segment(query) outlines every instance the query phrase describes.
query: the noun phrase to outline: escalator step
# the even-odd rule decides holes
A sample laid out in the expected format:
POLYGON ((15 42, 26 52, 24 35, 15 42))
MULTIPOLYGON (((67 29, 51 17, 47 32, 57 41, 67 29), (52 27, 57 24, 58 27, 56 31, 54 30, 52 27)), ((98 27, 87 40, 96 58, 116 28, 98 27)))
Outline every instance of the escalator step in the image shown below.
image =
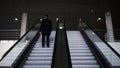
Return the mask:
POLYGON ((90 50, 70 50, 70 53, 90 53, 92 51, 90 50))
POLYGON ((70 54, 73 55, 91 55, 89 56, 94 55, 90 52, 91 53, 87 52, 89 53, 85 52, 86 53, 82 52, 84 53, 80 52, 74 52, 70 54))
POLYGON ((50 65, 24 65, 24 67, 22 68, 50 68, 52 66, 50 65))
POLYGON ((100 66, 98 65, 73 65, 73 68, 100 68, 100 66))
POLYGON ((84 61, 79 60, 75 61, 77 60, 72 60, 72 64, 75 65, 94 65, 98 63, 94 60, 82 60, 84 61))
POLYGON ((71 56, 72 61, 73 60, 77 60, 81 59, 84 60, 84 59, 86 60, 89 59, 87 60, 91 59, 95 59, 95 57, 91 56, 79 57, 81 56, 71 56))
POLYGON ((52 60, 52 57, 28 57, 28 60, 31 61, 39 61, 42 60, 40 61, 46 60, 44 61, 48 60, 48 61, 52 60))
POLYGON ((45 53, 37 54, 31 53, 29 57, 43 57, 41 56, 46 57, 44 56, 52 57, 52 53, 45 53))
POLYGON ((68 49, 73 50, 79 50, 83 48, 81 47, 72 47, 68 46, 71 47, 68 49))
POLYGON ((29 65, 51 65, 51 61, 47 60, 48 61, 43 60, 42 62, 42 60, 38 61, 28 61, 30 60, 26 61, 26 63, 24 64, 29 65))
POLYGON ((42 51, 38 50, 37 51, 33 51, 30 53, 52 53, 53 51, 46 50, 44 51, 40 50, 42 51))
POLYGON ((87 47, 90 48, 86 45, 75 45, 73 46, 69 45, 70 50, 72 48, 82 48, 87 47))

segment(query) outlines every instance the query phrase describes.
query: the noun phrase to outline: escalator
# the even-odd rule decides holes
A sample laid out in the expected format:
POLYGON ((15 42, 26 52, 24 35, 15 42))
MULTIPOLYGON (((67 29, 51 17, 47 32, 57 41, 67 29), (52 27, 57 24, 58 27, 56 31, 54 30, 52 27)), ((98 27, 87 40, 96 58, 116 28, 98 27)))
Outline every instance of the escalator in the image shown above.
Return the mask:
POLYGON ((2 58, 1 56, 0 63, 0 68, 51 68, 53 53, 54 47, 54 43, 55 39, 56 31, 52 31, 50 37, 50 45, 49 49, 48 47, 42 47, 42 42, 41 38, 42 39, 39 33, 40 27, 39 29, 40 25, 39 18, 28 31, 13 45, 3 56, 2 58))
POLYGON ((51 67, 52 59, 54 44, 55 39, 54 41, 55 37, 55 31, 52 31, 51 35, 50 36, 50 47, 49 48, 47 47, 42 47, 41 36, 40 36, 38 40, 31 51, 26 61, 25 60, 25 65, 24 63, 23 68, 50 68, 51 67))
POLYGON ((80 32, 78 31, 67 31, 67 34, 69 46, 71 58, 72 66, 74 68, 100 68, 100 66, 94 56, 89 47, 83 38, 80 32))
POLYGON ((119 57, 120 57, 109 45, 103 40, 91 29, 84 24, 83 26, 83 23, 81 28, 80 26, 80 31, 66 31, 65 23, 60 21, 58 21, 57 24, 56 31, 52 31, 51 35, 50 36, 50 46, 49 48, 45 47, 43 48, 42 46, 41 37, 39 33, 39 27, 35 27, 40 23, 37 22, 15 43, 13 47, 9 49, 7 53, 3 56, 0 62, 0 68, 120 68, 120 61, 119 57), (6 64, 9 60, 10 62, 10 64, 6 64), (22 45, 24 46, 21 46, 22 45), (17 52, 18 51, 20 52, 17 52), (8 57, 10 58, 7 58, 8 57), (11 62, 12 61, 14 62, 11 62))
MULTIPOLYGON (((93 54, 95 58, 94 60, 97 59, 95 60, 98 61, 93 64, 91 61, 91 66, 96 65, 95 66, 97 67, 91 67, 92 68, 120 68, 120 56, 118 52, 115 51, 117 50, 115 50, 103 39, 99 36, 100 35, 96 33, 98 32, 94 31, 94 30, 89 24, 83 21, 80 21, 79 24, 79 28, 80 32, 85 40, 86 44, 90 47, 89 48, 93 54)), ((90 65, 89 67, 87 68, 90 68, 90 65)), ((89 62, 88 64, 90 64, 89 62)))

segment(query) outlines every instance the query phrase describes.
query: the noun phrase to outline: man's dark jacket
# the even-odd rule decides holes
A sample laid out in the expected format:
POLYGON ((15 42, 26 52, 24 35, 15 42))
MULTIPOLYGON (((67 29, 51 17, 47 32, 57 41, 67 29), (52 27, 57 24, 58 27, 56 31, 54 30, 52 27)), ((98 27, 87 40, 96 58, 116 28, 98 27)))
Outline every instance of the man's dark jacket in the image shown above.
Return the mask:
POLYGON ((51 33, 52 29, 52 21, 48 19, 43 19, 40 27, 40 32, 42 32, 42 34, 49 35, 51 33))

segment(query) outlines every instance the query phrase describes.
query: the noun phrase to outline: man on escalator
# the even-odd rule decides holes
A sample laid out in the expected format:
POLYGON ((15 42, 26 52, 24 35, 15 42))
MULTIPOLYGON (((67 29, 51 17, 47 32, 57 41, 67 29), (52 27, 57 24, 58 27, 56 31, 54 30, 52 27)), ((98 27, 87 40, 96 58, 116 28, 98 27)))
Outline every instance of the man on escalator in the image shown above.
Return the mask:
POLYGON ((47 47, 49 47, 49 37, 51 33, 52 29, 52 22, 49 18, 48 20, 48 15, 44 15, 40 28, 40 32, 42 35, 42 47, 45 47, 45 37, 47 41, 47 47))

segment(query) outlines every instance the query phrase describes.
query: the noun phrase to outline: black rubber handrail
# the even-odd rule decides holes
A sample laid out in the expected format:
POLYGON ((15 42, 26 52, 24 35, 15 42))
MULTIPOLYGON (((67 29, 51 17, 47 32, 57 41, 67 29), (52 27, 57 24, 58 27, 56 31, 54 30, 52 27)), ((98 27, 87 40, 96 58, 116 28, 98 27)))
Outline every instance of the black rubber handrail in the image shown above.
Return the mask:
POLYGON ((55 40, 54 45, 53 49, 54 47, 52 59, 51 68, 53 68, 55 61, 53 60, 55 60, 56 48, 57 39, 58 33, 58 27, 59 23, 58 25, 59 21, 58 19, 57 23, 56 30, 55 40))
POLYGON ((102 41, 114 52, 120 59, 120 54, 114 49, 103 39, 99 36, 100 35, 96 33, 98 32, 95 32, 93 28, 86 22, 85 22, 89 29, 91 29, 102 41))
POLYGON ((62 22, 58 21, 56 29, 56 33, 55 40, 54 49, 53 53, 52 62, 51 68, 72 68, 71 59, 70 58, 70 54, 68 46, 68 42, 66 32, 65 26, 64 22, 62 22), (63 23, 63 29, 60 29, 59 26, 60 23, 63 23))
MULTIPOLYGON (((66 45, 68 53, 67 54, 68 56, 69 68, 72 68, 72 64, 70 52, 68 41, 67 33, 66 28, 65 28, 65 35, 66 39, 65 37, 66 41, 67 47, 66 45)), ((63 22, 64 22, 64 28, 65 26, 66 27, 65 22, 65 18, 63 22)))
POLYGON ((33 25, 29 30, 28 28, 28 31, 20 38, 18 40, 10 49, 6 52, 0 60, 1 61, 12 49, 24 38, 32 29, 32 27, 33 29, 38 22, 39 24, 39 18, 33 25))
POLYGON ((95 57, 98 62, 98 63, 100 66, 100 68, 109 68, 109 64, 111 64, 105 61, 106 59, 103 58, 103 54, 102 56, 99 51, 94 44, 87 34, 86 32, 85 34, 85 31, 81 29, 80 28, 80 32, 85 40, 85 41, 88 45, 91 50, 91 51, 95 57), (102 61, 101 62, 101 60, 102 60, 102 61))

